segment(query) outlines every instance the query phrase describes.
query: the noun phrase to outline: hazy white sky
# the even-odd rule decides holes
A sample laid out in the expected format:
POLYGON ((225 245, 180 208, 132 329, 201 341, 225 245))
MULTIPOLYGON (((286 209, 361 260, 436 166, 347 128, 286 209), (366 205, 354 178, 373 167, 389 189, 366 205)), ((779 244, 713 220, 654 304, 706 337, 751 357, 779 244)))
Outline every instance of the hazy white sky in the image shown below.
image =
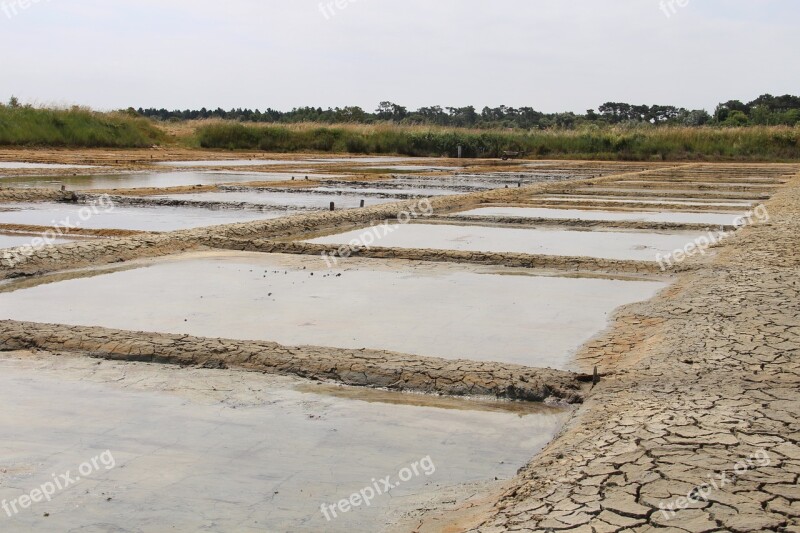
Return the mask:
POLYGON ((24 0, 0 0, 0 100, 15 94, 24 101, 45 104, 85 104, 101 109, 128 107, 200 108, 237 107, 289 109, 299 105, 330 106, 358 105, 372 111, 382 99, 409 106, 530 106, 543 111, 584 111, 608 100, 712 109, 719 100, 750 99, 762 94, 800 93, 800 71, 798 67, 800 2, 794 0, 680 0, 684 7, 657 0, 340 0, 331 9, 315 0, 24 0))

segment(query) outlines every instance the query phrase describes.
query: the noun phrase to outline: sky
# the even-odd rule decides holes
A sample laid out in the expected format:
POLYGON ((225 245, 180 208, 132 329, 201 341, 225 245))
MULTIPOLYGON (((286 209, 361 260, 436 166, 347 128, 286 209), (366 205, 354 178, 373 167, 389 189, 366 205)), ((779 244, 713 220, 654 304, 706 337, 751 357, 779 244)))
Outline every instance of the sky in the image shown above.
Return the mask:
POLYGON ((0 101, 13 95, 33 105, 86 105, 102 110, 132 107, 290 109, 301 106, 328 107, 358 106, 371 111, 384 99, 415 109, 422 106, 528 106, 544 112, 585 111, 608 101, 713 109, 718 102, 732 99, 751 100, 762 94, 799 94, 800 4, 797 0, 653 0, 139 0, 0 0, 0 101))

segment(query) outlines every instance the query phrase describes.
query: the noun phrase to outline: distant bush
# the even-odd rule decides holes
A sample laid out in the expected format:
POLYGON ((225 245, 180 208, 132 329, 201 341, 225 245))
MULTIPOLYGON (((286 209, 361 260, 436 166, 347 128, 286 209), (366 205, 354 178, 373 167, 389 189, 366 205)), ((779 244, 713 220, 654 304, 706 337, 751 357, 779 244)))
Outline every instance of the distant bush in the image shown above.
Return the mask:
POLYGON ((126 148, 147 147, 160 142, 164 139, 164 134, 147 119, 132 115, 128 112, 100 113, 83 108, 75 107, 68 109, 44 109, 21 105, 14 99, 7 105, 0 104, 0 145, 23 146, 86 147, 109 147, 126 148))
POLYGON ((273 152, 309 151, 368 154, 391 153, 412 156, 456 156, 461 145, 463 157, 495 158, 507 151, 521 152, 531 157, 621 160, 800 160, 800 129, 782 126, 721 127, 639 127, 633 126, 593 127, 576 130, 492 131, 449 128, 389 126, 347 126, 321 127, 315 124, 283 126, 248 126, 238 123, 216 123, 198 128, 196 135, 198 144, 203 148, 261 150, 273 152))

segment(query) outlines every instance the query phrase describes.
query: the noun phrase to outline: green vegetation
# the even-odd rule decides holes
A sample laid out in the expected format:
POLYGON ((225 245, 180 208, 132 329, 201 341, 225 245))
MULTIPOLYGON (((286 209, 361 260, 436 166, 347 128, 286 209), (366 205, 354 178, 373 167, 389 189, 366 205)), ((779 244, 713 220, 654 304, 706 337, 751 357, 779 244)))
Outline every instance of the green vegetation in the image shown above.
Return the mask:
POLYGON ((0 146, 25 146, 138 148, 167 143, 211 149, 366 154, 399 154, 411 156, 456 156, 460 146, 464 157, 497 158, 508 152, 517 152, 531 158, 576 159, 695 161, 737 160, 770 161, 800 160, 800 124, 792 126, 800 112, 800 98, 765 96, 748 104, 733 101, 719 105, 713 117, 690 111, 692 126, 676 125, 673 109, 665 106, 630 106, 626 104, 603 104, 599 114, 590 114, 573 121, 564 115, 548 127, 486 127, 490 123, 504 124, 517 110, 503 107, 503 115, 490 110, 475 116, 451 110, 447 116, 460 116, 464 123, 485 115, 490 121, 475 127, 429 124, 415 125, 404 119, 395 121, 390 114, 404 114, 404 109, 385 102, 379 110, 380 121, 369 123, 369 117, 359 116, 368 123, 355 122, 336 124, 314 122, 266 125, 227 120, 179 121, 173 118, 167 123, 143 117, 135 110, 107 113, 95 112, 85 108, 49 109, 22 105, 13 97, 7 105, 0 104, 0 146))
POLYGON ((131 148, 152 146, 164 140, 164 134, 149 120, 125 113, 98 113, 84 108, 56 109, 46 109, 22 106, 13 97, 7 106, 0 104, 0 146, 46 146, 80 148, 97 147, 131 148))
POLYGON ((238 108, 227 111, 220 108, 216 109, 185 110, 147 109, 129 110, 144 116, 162 121, 175 120, 198 120, 217 119, 256 123, 285 124, 307 123, 336 124, 373 124, 390 123, 398 125, 422 125, 465 128, 490 129, 510 128, 526 130, 539 129, 578 129, 591 125, 605 126, 623 124, 629 125, 680 126, 696 127, 710 125, 733 127, 752 125, 785 125, 792 126, 800 124, 800 97, 787 95, 777 97, 766 94, 748 103, 732 100, 718 104, 713 116, 705 110, 691 110, 670 105, 637 105, 625 103, 609 102, 600 105, 597 111, 590 109, 584 115, 570 112, 542 113, 530 107, 485 107, 479 111, 474 107, 449 107, 433 106, 410 110, 405 107, 388 101, 382 102, 374 112, 370 113, 357 106, 330 108, 299 107, 287 112, 270 109, 264 111, 238 108))
POLYGON ((800 160, 800 127, 750 127, 730 128, 708 127, 658 127, 596 126, 573 130, 493 131, 428 127, 378 126, 351 126, 322 127, 312 124, 288 126, 255 126, 238 123, 214 123, 197 129, 197 143, 203 148, 281 152, 317 151, 362 154, 382 154, 395 153, 412 156, 455 156, 460 145, 465 157, 501 157, 504 151, 520 151, 530 157, 623 160, 800 160))

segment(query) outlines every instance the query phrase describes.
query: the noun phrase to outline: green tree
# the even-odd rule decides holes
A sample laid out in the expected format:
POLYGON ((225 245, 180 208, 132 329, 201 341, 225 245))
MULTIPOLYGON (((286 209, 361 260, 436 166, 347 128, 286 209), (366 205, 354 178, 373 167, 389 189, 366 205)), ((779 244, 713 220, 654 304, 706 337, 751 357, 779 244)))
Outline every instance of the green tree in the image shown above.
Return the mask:
POLYGON ((738 127, 745 126, 749 125, 750 121, 746 114, 742 111, 738 110, 734 110, 729 112, 726 119, 722 124, 723 126, 730 127, 738 127))

